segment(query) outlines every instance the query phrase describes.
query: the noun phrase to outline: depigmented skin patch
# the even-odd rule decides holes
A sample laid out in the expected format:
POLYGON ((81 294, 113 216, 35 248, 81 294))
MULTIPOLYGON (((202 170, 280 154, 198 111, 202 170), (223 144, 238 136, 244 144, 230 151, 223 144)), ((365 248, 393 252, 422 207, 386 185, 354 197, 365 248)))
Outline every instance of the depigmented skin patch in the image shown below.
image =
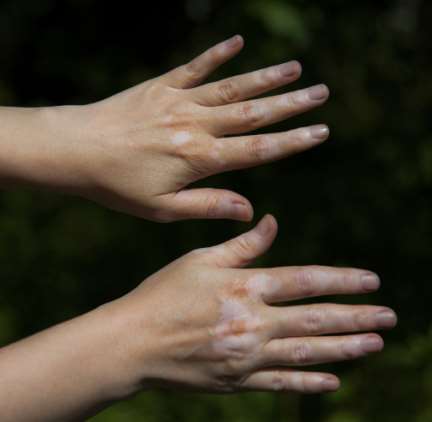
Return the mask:
POLYGON ((192 136, 190 132, 186 131, 177 131, 179 132, 175 132, 173 136, 172 135, 171 140, 173 144, 178 146, 183 145, 190 141, 192 138, 192 136))
POLYGON ((262 300, 263 295, 276 291, 280 286, 280 282, 267 274, 263 273, 258 273, 248 279, 238 279, 232 282, 224 294, 228 297, 222 300, 220 311, 220 317, 213 334, 213 340, 212 345, 214 350, 220 354, 229 355, 242 355, 252 353, 260 343, 260 339, 258 331, 261 324, 261 319, 253 312, 254 302, 262 300))
POLYGON ((280 281, 272 277, 265 273, 259 273, 246 280, 240 279, 236 280, 230 285, 228 293, 235 297, 240 298, 249 298, 255 301, 262 299, 265 295, 273 293, 279 289, 281 284, 280 281))
POLYGON ((259 345, 260 341, 259 337, 256 331, 260 324, 260 318, 254 315, 251 310, 247 306, 236 299, 226 299, 222 301, 219 321, 214 331, 214 337, 212 343, 212 347, 217 353, 225 356, 240 355, 251 352, 259 345))
POLYGON ((248 289, 250 297, 256 300, 258 299, 262 299, 266 294, 269 295, 279 290, 281 286, 281 282, 265 273, 258 273, 250 278, 247 282, 248 289))

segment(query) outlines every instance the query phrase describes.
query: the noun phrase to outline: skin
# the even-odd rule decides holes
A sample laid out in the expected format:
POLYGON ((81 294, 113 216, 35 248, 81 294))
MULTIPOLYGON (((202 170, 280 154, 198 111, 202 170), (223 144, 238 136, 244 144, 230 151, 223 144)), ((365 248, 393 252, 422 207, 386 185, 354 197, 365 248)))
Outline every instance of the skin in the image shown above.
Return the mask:
POLYGON ((279 133, 252 135, 246 133, 320 106, 328 99, 329 89, 323 84, 312 87, 265 98, 252 98, 295 81, 301 76, 301 66, 297 60, 206 84, 201 82, 221 65, 239 53, 243 46, 243 37, 236 36, 211 48, 188 63, 102 101, 85 105, 29 109, 0 107, 0 182, 5 188, 15 184, 25 184, 58 190, 87 198, 114 209, 152 220, 163 222, 194 218, 223 218, 250 221, 253 216, 252 206, 246 198, 232 191, 209 188, 191 189, 187 186, 198 180, 221 172, 255 166, 312 148, 327 139, 329 132, 327 125, 315 125, 279 133))
MULTIPOLYGON (((113 402, 124 399, 140 391, 161 387, 221 393, 248 391, 293 391, 311 393, 335 391, 339 386, 339 379, 331 374, 305 371, 301 366, 357 358, 383 349, 383 339, 372 331, 394 327, 397 318, 391 309, 374 306, 323 304, 300 305, 290 302, 302 298, 326 295, 367 293, 379 288, 379 278, 374 274, 363 270, 322 267, 243 268, 268 249, 276 236, 277 224, 273 217, 267 216, 253 230, 221 245, 194 251, 177 260, 149 278, 127 295, 81 316, 0 349, 0 421, 75 421, 89 417, 113 402)), ((248 200, 234 192, 209 188, 189 189, 188 184, 213 174, 258 165, 308 149, 324 141, 330 133, 325 125, 295 129, 287 132, 248 136, 244 134, 319 106, 327 100, 329 93, 324 85, 261 99, 251 98, 299 79, 302 67, 295 61, 204 85, 200 84, 213 70, 237 54, 243 46, 242 38, 237 36, 212 48, 190 62, 167 73, 105 100, 89 105, 40 108, 36 109, 0 108, 0 183, 5 187, 24 184, 58 190, 91 199, 109 207, 153 220, 165 222, 189 218, 224 218, 251 220, 253 212, 248 200)))
POLYGON ((145 280, 132 292, 89 313, 40 333, 0 350, 0 420, 5 421, 76 421, 89 417, 113 402, 148 389, 165 388, 222 393, 249 391, 292 391, 304 393, 332 392, 339 388, 339 379, 333 374, 309 371, 304 366, 353 359, 383 350, 383 339, 373 331, 395 327, 395 313, 387 307, 327 303, 299 305, 294 300, 327 295, 368 293, 378 289, 380 282, 374 273, 360 269, 319 267, 242 268, 268 249, 276 236, 277 224, 273 217, 266 215, 254 229, 221 245, 192 251, 145 280))

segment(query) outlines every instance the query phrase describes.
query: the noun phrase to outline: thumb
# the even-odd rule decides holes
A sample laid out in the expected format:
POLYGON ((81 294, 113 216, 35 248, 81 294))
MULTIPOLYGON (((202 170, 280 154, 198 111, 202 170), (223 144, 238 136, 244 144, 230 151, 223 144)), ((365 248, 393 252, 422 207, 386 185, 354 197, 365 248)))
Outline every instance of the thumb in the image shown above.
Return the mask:
POLYGON ((242 267, 248 264, 252 261, 266 252, 272 244, 276 236, 278 228, 276 219, 272 215, 266 214, 253 229, 231 240, 210 248, 210 255, 213 255, 215 262, 222 267, 228 267, 235 268, 242 267))
POLYGON ((186 189, 175 193, 165 194, 159 198, 159 204, 161 208, 170 211, 165 211, 167 221, 190 219, 230 219, 244 221, 250 221, 253 217, 253 209, 249 201, 241 195, 231 191, 222 189, 204 188, 196 188, 194 189, 186 189))

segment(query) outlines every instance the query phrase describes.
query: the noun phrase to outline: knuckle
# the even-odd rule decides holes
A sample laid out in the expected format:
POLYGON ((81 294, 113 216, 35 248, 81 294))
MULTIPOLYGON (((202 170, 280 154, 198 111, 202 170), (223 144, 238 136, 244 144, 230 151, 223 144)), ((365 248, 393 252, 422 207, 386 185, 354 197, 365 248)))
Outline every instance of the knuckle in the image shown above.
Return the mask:
POLYGON ((247 143, 247 147, 248 155, 252 157, 257 160, 261 160, 269 155, 270 147, 268 140, 265 136, 255 136, 247 143))
POLYGON ((309 363, 311 359, 311 348, 309 344, 305 342, 300 342, 293 347, 291 358, 292 362, 297 365, 303 365, 309 363))
POLYGON ((308 268, 306 269, 302 269, 296 273, 294 278, 295 286, 297 290, 300 295, 305 297, 309 297, 316 294, 316 289, 314 285, 314 278, 312 268, 308 268))
POLYGON ((253 104, 249 102, 250 103, 245 103, 241 105, 238 110, 240 116, 240 120, 244 123, 243 124, 249 127, 253 127, 258 126, 262 118, 261 113, 258 106, 253 104))
POLYGON ((255 247, 255 245, 253 241, 250 236, 241 236, 236 243, 236 251, 239 256, 249 256, 252 249, 253 251, 255 247))
POLYGON ((311 391, 311 389, 307 379, 305 375, 304 376, 303 374, 299 376, 297 384, 298 388, 298 391, 303 393, 307 393, 311 391))
POLYGON ((271 68, 264 69, 260 71, 257 75, 257 79, 259 80, 260 84, 263 88, 272 87, 278 80, 281 76, 279 71, 273 67, 269 67, 271 68))
POLYGON ((193 60, 185 65, 184 64, 184 69, 187 76, 187 77, 191 83, 196 82, 200 80, 201 78, 201 70, 199 64, 197 60, 193 60))
POLYGON ((352 275, 350 272, 343 270, 339 276, 339 281, 337 274, 335 277, 335 283, 336 287, 341 291, 344 291, 348 289, 352 283, 353 279, 352 275))
POLYGON ((354 359, 360 355, 358 346, 357 345, 353 345, 352 342, 343 342, 340 346, 340 353, 341 359, 346 360, 350 360, 354 359))
POLYGON ((311 308, 311 309, 307 311, 304 321, 305 329, 306 333, 312 334, 316 334, 320 332, 322 330, 323 326, 322 322, 323 320, 323 313, 320 309, 316 308, 311 308))
POLYGON ((282 371, 274 371, 271 381, 271 386, 273 390, 278 391, 283 390, 285 387, 284 377, 282 373, 282 371))
POLYGON ((239 93, 238 89, 235 84, 231 81, 227 81, 225 82, 220 84, 217 88, 217 94, 220 100, 225 103, 228 102, 232 102, 236 101, 239 97, 239 93))
POLYGON ((309 102, 309 98, 307 94, 307 91, 303 90, 302 90, 294 92, 290 95, 293 106, 298 107, 308 103, 309 102))
POLYGON ((293 109, 293 110, 297 109, 302 106, 305 102, 305 95, 300 92, 293 92, 295 93, 290 93, 286 94, 284 98, 284 102, 285 106, 289 109, 293 109))
POLYGON ((205 215, 209 218, 217 216, 220 208, 220 199, 215 195, 211 195, 206 198, 205 207, 205 215))
POLYGON ((368 309, 361 309, 361 310, 354 312, 352 316, 352 329, 357 329, 366 328, 368 324, 368 321, 370 321, 370 313, 366 310, 368 309))

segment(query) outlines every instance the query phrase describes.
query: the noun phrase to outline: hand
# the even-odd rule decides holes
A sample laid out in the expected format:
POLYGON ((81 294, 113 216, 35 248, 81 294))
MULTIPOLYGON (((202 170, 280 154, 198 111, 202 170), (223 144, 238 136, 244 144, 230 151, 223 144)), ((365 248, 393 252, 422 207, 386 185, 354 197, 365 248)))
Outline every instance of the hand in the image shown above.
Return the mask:
POLYGON ((357 358, 383 349, 383 339, 370 331, 391 328, 397 323, 393 310, 378 306, 323 304, 300 305, 290 302, 308 297, 341 294, 355 294, 371 292, 379 288, 379 279, 375 274, 363 270, 312 266, 308 267, 286 267, 266 269, 239 269, 267 250, 275 238, 277 227, 275 219, 268 215, 253 230, 223 244, 205 249, 196 250, 179 259, 146 280, 136 289, 122 298, 107 305, 107 311, 113 321, 122 321, 118 343, 121 347, 122 360, 128 362, 121 372, 131 383, 127 389, 137 391, 142 388, 169 387, 215 392, 229 392, 259 390, 265 391, 280 390, 313 393, 335 391, 339 386, 339 380, 332 374, 303 371, 302 366, 357 358), (273 306, 286 301, 286 306, 273 306))
POLYGON ((153 220, 162 222, 193 218, 225 218, 249 221, 253 215, 252 207, 247 199, 232 191, 206 188, 187 189, 188 184, 213 174, 257 165, 282 158, 315 146, 328 138, 329 129, 324 124, 273 134, 225 137, 245 133, 271 124, 319 106, 327 100, 329 92, 325 85, 318 85, 310 88, 261 99, 247 100, 253 97, 297 80, 302 72, 300 64, 294 61, 203 85, 198 85, 215 69, 238 53, 244 44, 242 38, 237 36, 210 49, 189 63, 103 101, 84 106, 59 108, 61 113, 54 118, 60 122, 71 122, 76 129, 71 132, 71 144, 82 147, 77 174, 84 175, 82 185, 77 189, 79 194, 112 208, 153 220))

